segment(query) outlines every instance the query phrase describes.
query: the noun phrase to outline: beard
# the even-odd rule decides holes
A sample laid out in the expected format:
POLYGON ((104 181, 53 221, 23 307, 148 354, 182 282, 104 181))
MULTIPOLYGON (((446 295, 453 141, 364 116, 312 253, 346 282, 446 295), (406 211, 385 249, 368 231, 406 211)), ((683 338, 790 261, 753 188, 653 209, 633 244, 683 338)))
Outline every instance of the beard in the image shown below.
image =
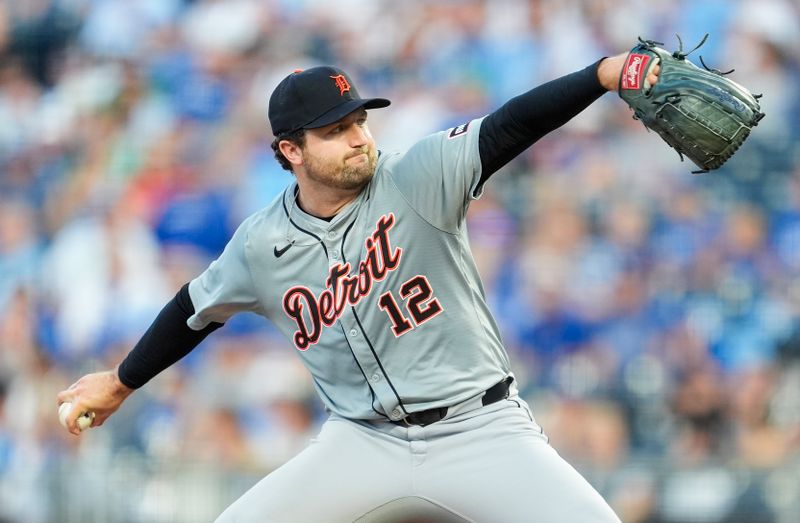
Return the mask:
POLYGON ((311 180, 337 189, 352 190, 363 188, 373 177, 377 166, 377 150, 373 147, 366 146, 359 151, 354 152, 341 160, 326 159, 306 153, 305 162, 306 173, 311 180), (367 154, 367 160, 352 164, 347 160, 360 154, 367 154))

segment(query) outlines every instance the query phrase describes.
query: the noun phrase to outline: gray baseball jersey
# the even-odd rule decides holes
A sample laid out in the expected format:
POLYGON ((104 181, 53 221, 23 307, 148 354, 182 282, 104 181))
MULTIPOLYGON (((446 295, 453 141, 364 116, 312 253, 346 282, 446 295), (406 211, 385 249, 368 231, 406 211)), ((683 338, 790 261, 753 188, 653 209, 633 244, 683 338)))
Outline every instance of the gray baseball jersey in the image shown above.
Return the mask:
POLYGON ((319 395, 331 412, 350 419, 400 419, 412 412, 453 405, 477 395, 509 374, 509 363, 496 325, 486 303, 484 292, 470 249, 465 222, 469 202, 479 196, 481 167, 478 149, 479 120, 426 137, 403 153, 380 153, 374 178, 358 197, 328 222, 304 213, 297 205, 295 183, 269 205, 243 222, 219 258, 190 284, 189 290, 196 312, 187 323, 198 331, 213 321, 224 322, 237 311, 251 311, 269 318, 293 343, 313 377, 319 395))
POLYGON ((296 204, 296 185, 242 224, 221 256, 188 287, 196 312, 188 321, 192 328, 201 329, 212 321, 223 322, 237 311, 250 310, 271 319, 294 344, 313 377, 319 394, 332 414, 306 449, 253 486, 218 518, 216 523, 326 521, 388 521, 382 505, 405 507, 415 498, 447 512, 457 521, 520 523, 529 521, 619 523, 618 518, 593 488, 549 446, 526 403, 511 389, 509 398, 484 405, 482 393, 509 375, 508 359, 488 307, 468 243, 465 218, 469 202, 480 194, 481 163, 478 152, 478 133, 481 120, 424 138, 405 153, 380 154, 375 177, 359 196, 329 222, 304 213, 296 204), (393 423, 410 413, 447 406, 445 418, 425 426, 393 423))

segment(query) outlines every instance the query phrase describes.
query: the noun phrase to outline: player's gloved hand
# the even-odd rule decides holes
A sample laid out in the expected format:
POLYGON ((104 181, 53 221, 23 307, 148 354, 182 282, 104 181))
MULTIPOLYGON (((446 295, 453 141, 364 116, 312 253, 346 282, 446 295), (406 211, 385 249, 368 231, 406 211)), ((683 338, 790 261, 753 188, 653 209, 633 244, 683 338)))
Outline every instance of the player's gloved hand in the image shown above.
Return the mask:
POLYGON ((99 426, 119 408, 123 402, 134 390, 121 383, 115 370, 89 374, 82 377, 65 390, 58 393, 57 398, 59 407, 62 403, 68 402, 72 403, 72 409, 66 420, 66 426, 70 433, 77 435, 82 432, 77 424, 77 419, 84 412, 94 412, 94 419, 91 426, 95 427, 99 426))
MULTIPOLYGON (((629 52, 625 52, 615 56, 603 59, 598 68, 597 74, 600 84, 609 91, 617 91, 619 87, 619 80, 629 52)), ((645 85, 652 86, 657 82, 660 71, 660 65, 654 64, 647 73, 645 85)))
POLYGON ((655 131, 665 142, 677 151, 681 159, 687 157, 700 168, 693 173, 703 173, 719 168, 734 155, 764 115, 758 102, 761 95, 752 93, 746 88, 726 76, 735 70, 724 72, 708 67, 700 55, 701 68, 687 59, 688 55, 701 47, 709 36, 705 36, 692 50, 685 52, 678 36, 679 49, 671 53, 660 47, 661 43, 640 38, 628 55, 620 80, 619 95, 633 111, 633 118, 642 122, 647 129, 655 131), (655 69, 655 63, 660 67, 660 79, 656 85, 647 82, 648 71, 655 69))

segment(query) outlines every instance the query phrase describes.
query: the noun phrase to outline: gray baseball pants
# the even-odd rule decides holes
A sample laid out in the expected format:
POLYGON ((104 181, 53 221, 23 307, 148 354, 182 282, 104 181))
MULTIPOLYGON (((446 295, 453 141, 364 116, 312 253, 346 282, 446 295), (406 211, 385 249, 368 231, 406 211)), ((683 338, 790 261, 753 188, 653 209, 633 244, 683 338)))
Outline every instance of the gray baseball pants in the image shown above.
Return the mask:
POLYGON ((353 421, 333 415, 324 424, 317 438, 302 452, 259 482, 234 503, 217 519, 217 523, 350 523, 356 521, 388 521, 389 508, 426 505, 453 516, 446 521, 472 521, 478 523, 620 523, 619 519, 594 488, 549 445, 526 403, 516 396, 485 406, 463 405, 451 409, 443 420, 427 426, 402 426, 386 421, 353 421))

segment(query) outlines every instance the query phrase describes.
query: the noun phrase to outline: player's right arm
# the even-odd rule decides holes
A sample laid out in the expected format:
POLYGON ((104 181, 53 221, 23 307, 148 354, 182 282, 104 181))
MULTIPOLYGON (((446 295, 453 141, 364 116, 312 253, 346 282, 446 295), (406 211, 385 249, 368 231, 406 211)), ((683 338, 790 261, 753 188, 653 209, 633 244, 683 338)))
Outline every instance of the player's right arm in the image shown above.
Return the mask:
POLYGON ((92 426, 99 426, 118 409, 128 396, 158 374, 181 359, 190 352, 212 332, 222 326, 229 317, 242 310, 259 311, 258 300, 254 295, 246 251, 249 219, 240 226, 220 257, 211 264, 199 277, 184 285, 164 307, 135 346, 115 370, 95 373, 84 376, 57 396, 58 404, 72 402, 71 414, 66 421, 68 430, 75 435, 80 433, 76 422, 81 413, 89 411, 96 413, 92 426))
POLYGON ((213 321, 201 330, 194 330, 187 325, 188 320, 195 312, 189 293, 188 282, 164 307, 137 344, 115 370, 85 375, 67 389, 58 394, 58 404, 69 402, 73 404, 71 414, 67 420, 67 429, 74 434, 80 434, 76 421, 80 413, 90 411, 95 413, 94 426, 99 426, 120 407, 122 403, 128 396, 162 371, 178 361, 191 351, 212 332, 224 324, 213 321))

